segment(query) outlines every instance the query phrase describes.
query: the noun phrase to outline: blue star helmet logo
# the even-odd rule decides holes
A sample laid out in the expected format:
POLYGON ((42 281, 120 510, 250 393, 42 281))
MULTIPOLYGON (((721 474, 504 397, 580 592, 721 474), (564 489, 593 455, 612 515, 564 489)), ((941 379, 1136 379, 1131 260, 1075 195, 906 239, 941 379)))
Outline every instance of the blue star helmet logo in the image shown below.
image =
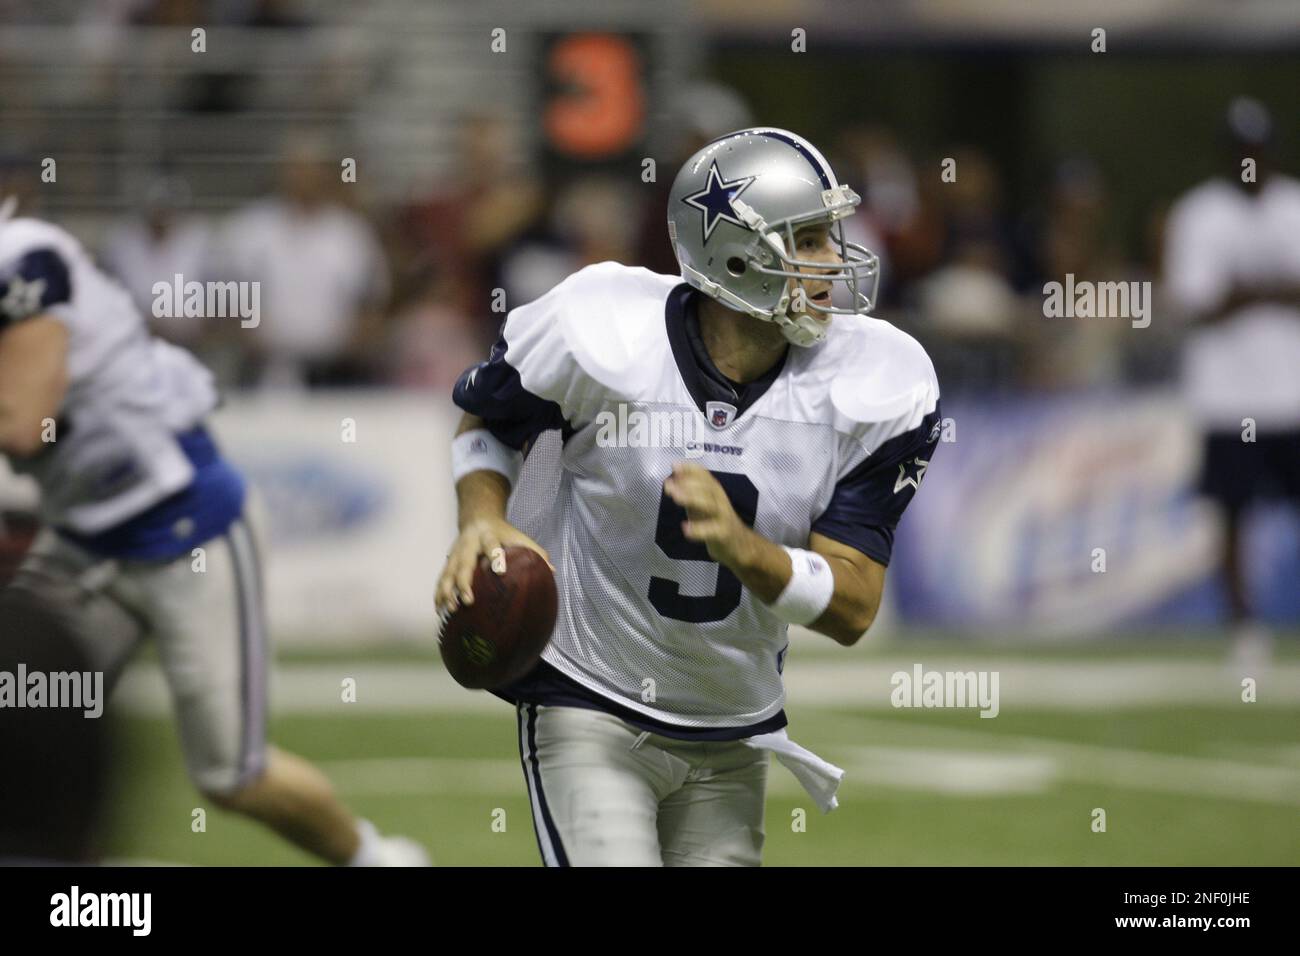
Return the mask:
POLYGON ((726 182, 719 170, 715 159, 711 165, 706 185, 704 189, 683 199, 685 203, 703 211, 703 238, 706 243, 719 220, 724 219, 743 228, 744 224, 735 214, 731 203, 757 178, 752 176, 726 182))

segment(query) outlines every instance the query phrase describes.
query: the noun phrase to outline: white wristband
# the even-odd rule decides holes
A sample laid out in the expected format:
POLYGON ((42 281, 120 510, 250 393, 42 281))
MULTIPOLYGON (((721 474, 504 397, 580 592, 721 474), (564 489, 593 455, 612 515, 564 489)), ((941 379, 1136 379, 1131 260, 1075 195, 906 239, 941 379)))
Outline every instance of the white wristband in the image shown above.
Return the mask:
POLYGON ((769 606, 776 616, 790 624, 807 625, 819 618, 829 605, 834 591, 834 579, 830 566, 824 557, 813 551, 784 547, 791 559, 792 573, 790 580, 779 596, 769 606))
POLYGON ((519 475, 523 458, 522 454, 506 445, 498 439, 487 429, 475 429, 460 434, 453 440, 451 451, 453 482, 458 482, 464 475, 481 470, 495 471, 505 476, 512 488, 519 475))

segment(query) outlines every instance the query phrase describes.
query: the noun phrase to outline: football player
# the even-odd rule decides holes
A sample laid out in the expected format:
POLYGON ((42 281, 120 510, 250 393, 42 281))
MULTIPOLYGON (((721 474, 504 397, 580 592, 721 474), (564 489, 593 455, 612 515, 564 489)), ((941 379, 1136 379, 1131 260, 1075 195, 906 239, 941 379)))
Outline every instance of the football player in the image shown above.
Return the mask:
MULTIPOLYGON (((269 747, 265 735, 267 658, 259 520, 241 474, 223 458, 204 422, 218 401, 211 375, 189 353, 151 337, 127 292, 99 270, 73 236, 48 222, 12 217, 12 203, 0 213, 0 452, 39 485, 44 526, 9 587, 30 590, 71 616, 103 668, 111 673, 141 637, 155 639, 173 702, 187 769, 193 782, 214 804, 259 820, 302 848, 330 862, 364 865, 420 865, 428 859, 411 840, 380 836, 370 822, 357 820, 338 800, 324 774, 298 756, 269 747), (201 572, 191 563, 200 547, 206 560, 201 572)), ((0 621, 0 635, 14 623, 0 621)))
POLYGON ((824 811, 833 807, 840 771, 788 740, 782 677, 789 624, 805 625, 848 647, 858 641, 876 615, 898 520, 919 487, 940 434, 938 386, 930 360, 914 338, 868 316, 879 281, 877 257, 844 239, 842 221, 860 202, 809 142, 785 130, 758 127, 728 134, 699 150, 676 176, 667 213, 681 277, 606 262, 581 269, 536 301, 511 310, 489 359, 465 372, 453 392, 465 414, 451 448, 461 527, 436 590, 442 613, 473 601, 472 574, 481 555, 500 574, 507 545, 531 546, 552 562, 560 589, 558 624, 542 660, 526 678, 496 692, 517 706, 519 745, 541 855, 547 865, 757 865, 762 855, 764 794, 769 751, 793 771, 824 811), (610 422, 688 416, 695 426, 681 443, 616 432, 610 422), (521 452, 531 449, 522 481, 521 452))

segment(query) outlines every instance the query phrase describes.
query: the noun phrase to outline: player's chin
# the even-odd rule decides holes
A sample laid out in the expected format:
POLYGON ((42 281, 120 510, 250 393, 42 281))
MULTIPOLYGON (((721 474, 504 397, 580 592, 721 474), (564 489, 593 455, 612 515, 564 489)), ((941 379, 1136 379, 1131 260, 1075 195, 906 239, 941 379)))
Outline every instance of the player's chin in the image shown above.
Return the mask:
POLYGON ((828 326, 833 318, 833 313, 822 310, 829 309, 832 305, 831 293, 827 292, 818 295, 809 297, 806 310, 802 313, 822 326, 828 326))

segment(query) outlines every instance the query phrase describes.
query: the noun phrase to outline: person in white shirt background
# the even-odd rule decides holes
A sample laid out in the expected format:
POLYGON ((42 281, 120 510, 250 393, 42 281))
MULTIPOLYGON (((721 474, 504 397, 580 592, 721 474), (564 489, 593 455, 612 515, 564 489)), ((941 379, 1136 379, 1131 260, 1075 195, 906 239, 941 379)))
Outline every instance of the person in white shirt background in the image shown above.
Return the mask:
POLYGON ((389 294, 389 269, 379 239, 367 220, 338 200, 339 166, 330 164, 333 153, 314 137, 294 135, 287 140, 281 156, 278 192, 238 210, 227 224, 221 237, 222 277, 260 281, 260 319, 243 344, 252 348, 256 356, 242 378, 255 384, 320 386, 354 384, 366 377, 356 357, 368 354, 380 335, 382 311, 389 294))
POLYGON ((1200 184, 1178 200, 1170 212, 1165 247, 1165 280, 1168 292, 1191 322, 1182 349, 1183 394, 1205 442, 1199 491, 1218 504, 1224 520, 1221 557, 1234 633, 1234 662, 1246 677, 1266 664, 1272 638, 1252 605, 1243 536, 1251 505, 1275 495, 1300 503, 1300 182, 1275 170, 1272 157, 1274 123, 1267 109, 1253 98, 1237 97, 1227 109, 1227 174, 1200 184))
POLYGON ((188 183, 179 176, 163 174, 140 191, 143 208, 119 219, 108 233, 100 254, 103 264, 129 291, 136 306, 150 323, 151 330, 172 342, 190 347, 200 344, 203 319, 174 314, 161 320, 154 316, 155 284, 161 281, 171 286, 176 275, 183 275, 183 281, 204 281, 209 280, 211 231, 207 223, 190 212, 192 196, 188 183))

